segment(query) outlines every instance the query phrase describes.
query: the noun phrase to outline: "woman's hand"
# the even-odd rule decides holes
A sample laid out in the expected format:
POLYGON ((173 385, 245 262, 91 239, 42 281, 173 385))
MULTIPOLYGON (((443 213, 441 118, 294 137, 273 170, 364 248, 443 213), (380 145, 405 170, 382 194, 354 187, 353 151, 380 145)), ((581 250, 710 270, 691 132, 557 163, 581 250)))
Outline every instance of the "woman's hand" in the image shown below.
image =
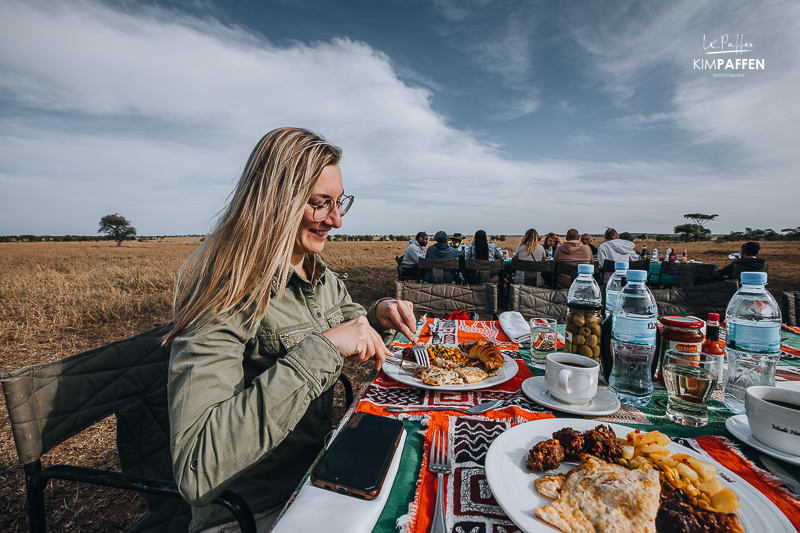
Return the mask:
POLYGON ((361 316, 341 324, 322 333, 337 347, 343 356, 357 363, 361 363, 371 359, 375 359, 375 369, 379 371, 387 355, 392 356, 391 351, 386 347, 382 338, 375 329, 370 326, 369 322, 365 316, 361 316))
POLYGON ((416 343, 419 340, 415 333, 416 327, 416 320, 413 311, 413 306, 412 302, 404 300, 384 300, 379 302, 376 308, 376 314, 379 321, 382 326, 389 329, 395 329, 407 337, 411 341, 416 343))

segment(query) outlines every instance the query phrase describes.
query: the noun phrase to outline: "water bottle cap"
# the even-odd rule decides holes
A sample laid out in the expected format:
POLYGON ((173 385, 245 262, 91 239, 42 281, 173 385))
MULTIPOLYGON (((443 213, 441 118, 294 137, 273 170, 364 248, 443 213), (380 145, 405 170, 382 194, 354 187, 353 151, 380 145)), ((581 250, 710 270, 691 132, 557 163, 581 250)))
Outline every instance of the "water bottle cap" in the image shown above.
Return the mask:
POLYGON ((634 281, 645 281, 649 272, 642 270, 627 270, 627 279, 629 282, 634 281))
POLYGON ((581 274, 593 274, 594 272, 594 266, 589 264, 579 264, 578 267, 578 273, 581 274))
POLYGON ((615 270, 628 270, 629 266, 629 262, 626 262, 618 261, 616 262, 615 263, 615 270))
POLYGON ((742 284, 760 284, 764 285, 767 281, 767 273, 763 272, 742 272, 740 276, 740 280, 742 284))

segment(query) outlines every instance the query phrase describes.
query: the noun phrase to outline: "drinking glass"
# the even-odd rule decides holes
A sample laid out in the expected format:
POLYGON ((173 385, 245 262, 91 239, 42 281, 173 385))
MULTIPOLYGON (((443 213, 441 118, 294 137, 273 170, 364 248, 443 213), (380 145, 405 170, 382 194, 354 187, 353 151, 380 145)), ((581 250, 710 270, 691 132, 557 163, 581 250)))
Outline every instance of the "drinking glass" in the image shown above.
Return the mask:
POLYGON ((549 318, 533 318, 530 320, 531 334, 531 354, 532 362, 544 363, 548 354, 552 352, 556 351, 557 337, 556 320, 549 318))
POLYGON ((683 352, 679 350, 671 349, 665 352, 663 372, 666 389, 668 394, 667 417, 678 424, 689 426, 705 426, 708 422, 707 412, 709 399, 717 384, 723 356, 694 352, 683 352))

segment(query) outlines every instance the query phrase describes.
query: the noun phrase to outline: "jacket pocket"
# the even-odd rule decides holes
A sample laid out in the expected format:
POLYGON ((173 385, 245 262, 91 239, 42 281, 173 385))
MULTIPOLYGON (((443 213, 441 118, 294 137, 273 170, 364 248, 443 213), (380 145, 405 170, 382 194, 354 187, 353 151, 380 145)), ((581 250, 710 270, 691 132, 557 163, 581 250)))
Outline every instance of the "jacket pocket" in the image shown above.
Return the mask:
POLYGON ((326 314, 326 319, 329 327, 331 328, 335 327, 339 325, 345 321, 344 315, 340 307, 338 307, 328 311, 326 314))

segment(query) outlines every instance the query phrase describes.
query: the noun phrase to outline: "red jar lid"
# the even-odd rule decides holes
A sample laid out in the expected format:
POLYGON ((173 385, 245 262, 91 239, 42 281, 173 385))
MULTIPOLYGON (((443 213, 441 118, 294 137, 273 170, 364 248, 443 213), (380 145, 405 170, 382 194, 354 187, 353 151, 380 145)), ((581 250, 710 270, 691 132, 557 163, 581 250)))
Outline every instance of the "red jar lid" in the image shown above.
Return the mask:
POLYGON ((691 329, 695 328, 699 329, 703 327, 703 322, 699 320, 687 317, 679 316, 665 316, 661 318, 662 324, 672 327, 691 329))

